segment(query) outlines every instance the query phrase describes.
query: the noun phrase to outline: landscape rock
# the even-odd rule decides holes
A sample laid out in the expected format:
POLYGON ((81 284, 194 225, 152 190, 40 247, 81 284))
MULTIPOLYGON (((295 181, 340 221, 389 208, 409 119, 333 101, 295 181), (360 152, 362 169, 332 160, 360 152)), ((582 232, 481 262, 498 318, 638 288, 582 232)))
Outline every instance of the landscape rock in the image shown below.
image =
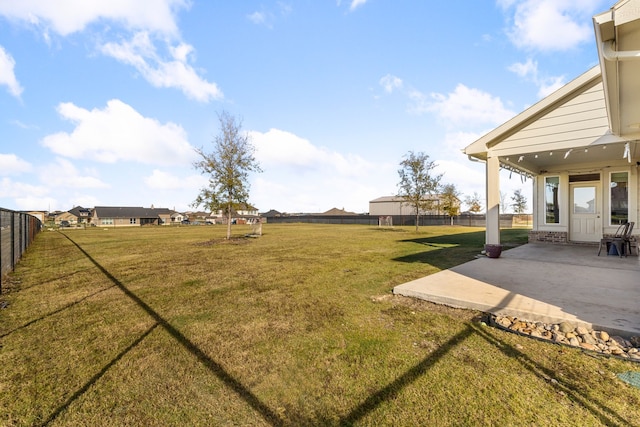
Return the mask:
POLYGON ((526 320, 514 318, 510 316, 496 316, 492 315, 489 324, 498 326, 504 329, 539 339, 551 341, 560 344, 564 344, 603 354, 616 356, 634 361, 640 362, 640 335, 629 339, 618 336, 611 336, 605 331, 590 330, 584 326, 577 327, 569 322, 562 322, 558 324, 547 324, 540 322, 530 322, 526 320))
POLYGON ((559 324, 559 330, 564 333, 567 334, 565 333, 573 332, 575 328, 575 326, 569 322, 563 322, 559 324))
POLYGON ((589 334, 589 333, 588 329, 582 326, 578 326, 575 330, 578 335, 580 335, 580 336, 589 334))

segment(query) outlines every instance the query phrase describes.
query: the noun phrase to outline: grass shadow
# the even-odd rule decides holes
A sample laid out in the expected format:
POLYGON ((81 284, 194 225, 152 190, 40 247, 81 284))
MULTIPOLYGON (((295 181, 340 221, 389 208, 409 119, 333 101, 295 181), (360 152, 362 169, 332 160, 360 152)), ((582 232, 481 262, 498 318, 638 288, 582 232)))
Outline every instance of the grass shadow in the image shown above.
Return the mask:
POLYGON ((403 389, 411 384, 423 375, 434 365, 451 350, 460 344, 472 334, 475 330, 468 325, 465 329, 454 336, 415 366, 410 369, 391 383, 371 395, 364 401, 356 407, 345 417, 340 420, 340 426, 349 426, 353 425, 373 411, 385 401, 393 400, 403 389))
MULTIPOLYGON (((484 248, 485 240, 485 231, 476 231, 472 232, 429 236, 400 240, 399 243, 417 244, 423 246, 425 250, 394 258, 393 261, 408 263, 423 263, 431 265, 441 270, 445 270, 472 260, 479 255, 484 248)), ((528 230, 516 229, 502 229, 501 234, 501 243, 507 247, 514 247, 526 243, 528 238, 528 230)))
POLYGON ((393 259, 394 261, 406 263, 422 263, 431 265, 441 270, 445 270, 452 267, 471 260, 483 250, 485 231, 472 232, 447 235, 428 236, 399 240, 399 243, 413 244, 417 244, 424 248, 423 250, 399 257, 393 259))
POLYGON ((576 387, 571 384, 568 380, 561 378, 554 378, 555 373, 550 369, 541 366, 524 353, 512 346, 492 335, 476 325, 471 325, 475 333, 492 345, 508 357, 517 359, 524 368, 540 378, 550 383, 574 402, 589 411, 605 425, 634 425, 633 419, 626 419, 622 416, 601 402, 594 401, 591 397, 585 395, 576 387))
POLYGON ((94 384, 113 366, 120 360, 130 351, 143 341, 159 324, 155 323, 131 344, 122 351, 113 359, 107 364, 97 373, 92 377, 60 406, 56 409, 42 425, 43 426, 49 425, 52 422, 77 399, 81 396, 94 384))
MULTIPOLYGON (((198 359, 198 361, 263 417, 265 421, 274 426, 283 426, 284 423, 282 419, 243 384, 226 371, 223 367, 209 356, 145 302, 122 283, 99 263, 77 243, 66 234, 60 233, 63 235, 112 282, 151 317, 155 322, 167 332, 181 345, 194 356, 198 359)), ((75 399, 87 390, 83 387, 75 395, 75 399)))
POLYGON ((6 337, 19 330, 23 329, 36 323, 49 317, 62 312, 92 297, 110 289, 116 286, 114 285, 101 289, 78 300, 70 303, 58 309, 44 315, 38 318, 32 320, 14 329, 4 333, 0 334, 0 338, 6 337))

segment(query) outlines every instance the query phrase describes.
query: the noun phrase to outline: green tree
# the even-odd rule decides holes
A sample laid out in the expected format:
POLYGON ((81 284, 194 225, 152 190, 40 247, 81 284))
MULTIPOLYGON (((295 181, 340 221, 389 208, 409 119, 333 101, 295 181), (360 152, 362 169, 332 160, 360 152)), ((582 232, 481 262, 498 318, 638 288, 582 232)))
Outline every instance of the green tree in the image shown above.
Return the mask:
POLYGON ((248 134, 242 131, 242 123, 225 111, 218 115, 220 126, 220 132, 212 142, 214 147, 212 152, 205 152, 203 148, 195 149, 201 159, 194 163, 194 168, 204 175, 208 176, 209 181, 208 186, 202 188, 192 206, 196 208, 201 205, 212 211, 223 210, 227 216, 227 239, 231 238, 232 209, 239 204, 248 204, 249 192, 249 173, 262 171, 254 156, 255 149, 248 134))
POLYGON ((430 197, 438 192, 440 185, 440 181, 442 174, 432 176, 433 169, 437 166, 434 162, 430 161, 427 154, 420 152, 416 153, 409 151, 400 163, 401 168, 397 171, 400 178, 398 196, 402 198, 406 204, 410 205, 414 210, 416 218, 416 232, 419 228, 419 218, 421 213, 431 208, 434 200, 430 197))
POLYGON ((525 212, 527 208, 527 199, 522 193, 521 189, 515 190, 511 199, 513 203, 511 205, 515 214, 521 214, 525 212))
POLYGON ((483 208, 481 199, 478 193, 474 192, 472 196, 467 196, 465 199, 465 203, 468 207, 468 210, 473 213, 477 213, 481 212, 483 208))
POLYGON ((453 225, 453 217, 459 215, 460 211, 460 198, 461 193, 457 189, 454 184, 443 184, 440 194, 441 206, 443 210, 446 214, 450 216, 451 225, 453 225))

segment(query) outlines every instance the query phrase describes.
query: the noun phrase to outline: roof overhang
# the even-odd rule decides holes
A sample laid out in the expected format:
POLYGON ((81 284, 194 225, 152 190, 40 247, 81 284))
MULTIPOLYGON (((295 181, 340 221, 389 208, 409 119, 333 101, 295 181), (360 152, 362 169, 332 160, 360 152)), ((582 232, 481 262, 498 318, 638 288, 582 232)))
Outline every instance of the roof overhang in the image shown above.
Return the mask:
POLYGON ((640 145, 612 133, 609 129, 603 129, 602 134, 578 143, 574 139, 549 146, 532 145, 525 148, 520 146, 510 148, 502 142, 547 114, 559 106, 578 96, 586 90, 600 84, 601 80, 600 66, 596 66, 495 129, 486 134, 464 149, 464 153, 472 160, 484 161, 489 156, 498 156, 502 168, 528 176, 532 176, 553 171, 566 170, 581 170, 598 167, 625 165, 640 154, 640 145))
POLYGON ((594 27, 602 76, 611 133, 629 140, 640 139, 640 0, 622 0, 617 3, 609 10, 593 17, 594 27))

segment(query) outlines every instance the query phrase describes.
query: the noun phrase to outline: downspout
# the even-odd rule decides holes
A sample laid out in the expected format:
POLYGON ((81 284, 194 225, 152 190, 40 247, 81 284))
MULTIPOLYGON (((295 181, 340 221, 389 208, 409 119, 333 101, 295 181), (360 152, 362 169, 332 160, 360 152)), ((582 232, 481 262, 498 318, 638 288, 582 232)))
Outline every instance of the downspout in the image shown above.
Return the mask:
POLYGON ((616 61, 636 60, 640 60, 640 51, 617 51, 613 49, 614 41, 610 40, 602 43, 602 54, 604 59, 611 62, 616 61))

